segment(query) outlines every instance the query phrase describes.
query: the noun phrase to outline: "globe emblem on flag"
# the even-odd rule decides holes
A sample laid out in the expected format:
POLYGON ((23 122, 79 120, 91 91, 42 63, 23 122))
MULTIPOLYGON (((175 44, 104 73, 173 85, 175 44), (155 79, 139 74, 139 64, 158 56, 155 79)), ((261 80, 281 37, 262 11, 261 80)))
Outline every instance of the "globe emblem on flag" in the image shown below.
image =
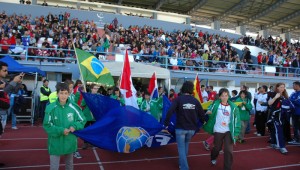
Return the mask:
POLYGON ((135 151, 137 149, 141 148, 146 142, 150 136, 147 131, 140 127, 129 127, 123 126, 125 127, 120 128, 117 134, 116 141, 118 152, 126 153, 130 153, 135 151))
POLYGON ((103 65, 97 58, 93 58, 91 62, 91 67, 95 74, 99 75, 102 71, 104 66, 103 65))

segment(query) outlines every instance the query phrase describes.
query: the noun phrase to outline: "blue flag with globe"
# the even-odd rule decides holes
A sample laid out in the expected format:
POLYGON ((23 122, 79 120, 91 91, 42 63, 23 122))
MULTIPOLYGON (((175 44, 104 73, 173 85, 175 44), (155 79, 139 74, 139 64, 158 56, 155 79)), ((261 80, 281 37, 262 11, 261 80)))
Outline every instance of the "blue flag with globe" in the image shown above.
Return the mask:
MULTIPOLYGON (((113 104, 110 105, 110 101, 106 101, 106 105, 111 106, 104 115, 103 112, 101 118, 92 125, 82 130, 76 131, 73 133, 77 136, 93 145, 98 147, 104 149, 117 152, 126 153, 131 153, 145 145, 149 137, 157 134, 164 128, 154 117, 147 113, 135 108, 131 106, 116 106, 113 104)), ((100 100, 105 100, 106 98, 100 95, 94 95, 93 97, 98 99, 91 100, 87 100, 89 108, 95 112, 102 112, 99 110, 91 108, 100 105, 96 102, 100 100)), ((86 97, 91 95, 82 95, 86 101, 86 97)), ((95 115, 96 113, 92 113, 95 115)))

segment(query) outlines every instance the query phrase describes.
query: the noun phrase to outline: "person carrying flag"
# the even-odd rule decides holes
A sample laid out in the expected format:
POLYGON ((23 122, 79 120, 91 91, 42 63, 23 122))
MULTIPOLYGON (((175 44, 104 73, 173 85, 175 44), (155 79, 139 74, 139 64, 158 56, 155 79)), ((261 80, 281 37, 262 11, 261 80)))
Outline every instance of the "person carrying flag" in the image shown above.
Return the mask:
POLYGON ((45 118, 43 122, 43 127, 46 132, 48 136, 48 151, 50 155, 50 169, 59 169, 60 156, 65 156, 65 161, 66 169, 73 169, 73 154, 77 149, 77 138, 72 132, 83 129, 85 122, 85 118, 79 106, 76 104, 70 101, 69 97, 70 93, 68 85, 65 83, 60 83, 57 87, 57 92, 58 98, 55 102, 50 104, 46 107, 45 114, 45 118))

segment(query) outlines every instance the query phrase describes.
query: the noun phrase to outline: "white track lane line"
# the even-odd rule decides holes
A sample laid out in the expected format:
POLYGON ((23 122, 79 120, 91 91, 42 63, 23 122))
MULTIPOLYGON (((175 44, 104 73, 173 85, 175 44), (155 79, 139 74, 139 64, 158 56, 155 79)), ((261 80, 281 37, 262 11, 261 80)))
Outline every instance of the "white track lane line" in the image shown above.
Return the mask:
POLYGON ((0 139, 0 141, 14 140, 45 140, 49 138, 6 138, 8 139, 3 138, 5 139, 0 139))
MULTIPOLYGON (((0 148, 0 152, 11 152, 26 151, 43 151, 48 149, 23 149, 11 150, 7 149, 9 150, 1 150, 0 148)), ((254 137, 244 138, 246 139, 250 139, 265 138, 269 136, 262 136, 260 137, 254 137)), ((190 142, 190 144, 200 144, 204 141, 198 141, 196 142, 190 142)), ((170 143, 172 144, 168 144, 171 145, 176 145, 176 143, 170 143)), ((16 139, 5 139, 8 140, 18 140, 16 139)), ((34 139, 36 138, 32 138, 30 139, 34 139)))
POLYGON ((98 154, 94 146, 93 148, 93 152, 98 163, 100 170, 104 170, 104 168, 101 162, 98 154))
POLYGON ((281 169, 291 167, 296 167, 300 166, 300 164, 291 164, 287 165, 277 166, 272 167, 268 167, 264 168, 254 169, 255 170, 262 170, 277 169, 281 169))
MULTIPOLYGON (((101 165, 106 164, 126 163, 138 162, 147 161, 163 160, 170 159, 178 159, 178 156, 174 156, 170 157, 161 157, 153 158, 135 159, 131 160, 113 161, 101 162, 101 165)), ((35 165, 33 166, 26 166, 10 167, 0 168, 1 169, 19 169, 30 168, 49 167, 49 165, 35 165)), ((234 153, 247 152, 262 150, 274 149, 270 147, 263 147, 265 148, 261 148, 249 149, 243 150, 233 151, 234 153)), ((278 168, 282 168, 290 166, 291 167, 296 166, 300 166, 300 164, 288 164, 290 165, 285 165, 273 167, 269 167, 266 169, 278 168)), ((208 153, 204 154, 198 154, 190 155, 187 157, 196 157, 209 156, 210 154, 211 153, 208 153)), ((73 165, 93 165, 98 164, 99 166, 99 162, 93 162, 89 163, 78 163, 73 165)), ((287 146, 290 147, 296 147, 294 146, 287 146)), ((264 168, 263 168, 259 170, 264 170, 264 168)), ((219 154, 223 154, 222 152, 219 154)), ((62 165, 64 165, 63 163, 62 165)))

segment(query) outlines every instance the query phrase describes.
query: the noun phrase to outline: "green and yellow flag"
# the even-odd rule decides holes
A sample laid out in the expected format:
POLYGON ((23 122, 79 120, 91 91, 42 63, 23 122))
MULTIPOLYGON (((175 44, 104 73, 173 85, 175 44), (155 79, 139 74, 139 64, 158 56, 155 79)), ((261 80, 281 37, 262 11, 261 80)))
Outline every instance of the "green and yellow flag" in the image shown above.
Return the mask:
POLYGON ((92 54, 82 50, 75 48, 78 61, 79 68, 81 72, 81 75, 84 81, 86 82, 90 82, 99 83, 100 85, 109 86, 114 86, 114 80, 109 70, 105 67, 101 61, 100 61, 93 55, 92 54))

